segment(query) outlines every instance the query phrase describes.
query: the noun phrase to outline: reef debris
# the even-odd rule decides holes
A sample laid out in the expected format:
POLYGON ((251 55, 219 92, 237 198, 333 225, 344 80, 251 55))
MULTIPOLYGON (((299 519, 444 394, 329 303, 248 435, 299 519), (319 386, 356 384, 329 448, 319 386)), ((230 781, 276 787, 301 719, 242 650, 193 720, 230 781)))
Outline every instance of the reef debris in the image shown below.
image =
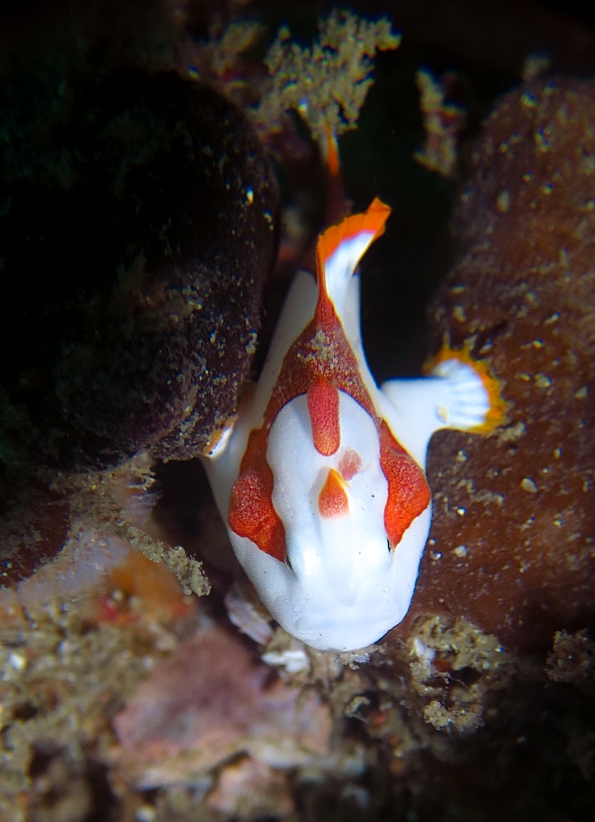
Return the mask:
POLYGON ((423 116, 426 135, 423 147, 417 150, 414 156, 415 160, 430 170, 447 177, 455 176, 457 165, 457 150, 459 136, 467 121, 467 114, 463 107, 453 102, 446 102, 447 87, 455 79, 451 72, 437 81, 428 70, 422 68, 417 71, 416 82, 421 96, 420 105, 423 116))
POLYGON ((154 565, 121 541, 94 539, 82 534, 74 554, 65 553, 58 570, 49 565, 21 585, 0 594, 0 762, 0 818, 18 822, 48 819, 82 820, 93 811, 100 789, 104 808, 115 801, 108 784, 101 759, 106 756, 113 739, 110 721, 160 658, 177 645, 175 633, 194 614, 198 600, 184 596, 181 586, 163 564, 154 565), (132 557, 136 557, 133 584, 126 572, 132 557))

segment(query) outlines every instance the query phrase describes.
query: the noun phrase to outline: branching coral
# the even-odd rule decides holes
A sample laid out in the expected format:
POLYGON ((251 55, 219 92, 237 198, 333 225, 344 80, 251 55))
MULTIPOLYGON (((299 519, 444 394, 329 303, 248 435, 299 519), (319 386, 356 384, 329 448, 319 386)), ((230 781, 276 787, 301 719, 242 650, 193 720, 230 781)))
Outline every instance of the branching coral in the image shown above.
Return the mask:
POLYGON ((242 20, 230 22, 222 32, 212 32, 208 40, 199 42, 188 38, 181 48, 181 61, 179 66, 181 73, 211 83, 240 106, 244 104, 249 91, 246 75, 246 66, 243 59, 245 52, 252 48, 265 31, 265 27, 259 23, 242 20))
POLYGON ((281 130, 284 112, 297 109, 306 121, 315 139, 319 138, 328 125, 337 135, 354 128, 368 91, 373 82, 372 75, 377 50, 397 49, 402 37, 392 33, 390 21, 386 18, 368 22, 345 10, 334 10, 327 19, 319 21, 319 39, 310 47, 302 47, 292 41, 289 29, 282 27, 263 60, 270 74, 260 102, 254 113, 258 124, 267 131, 281 130))

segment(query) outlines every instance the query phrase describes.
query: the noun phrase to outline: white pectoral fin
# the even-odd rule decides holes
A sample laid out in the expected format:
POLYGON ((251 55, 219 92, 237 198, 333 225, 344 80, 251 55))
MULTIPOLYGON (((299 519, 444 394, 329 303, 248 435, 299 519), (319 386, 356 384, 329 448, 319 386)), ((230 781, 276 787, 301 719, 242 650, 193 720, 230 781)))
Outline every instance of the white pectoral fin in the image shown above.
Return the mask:
POLYGON ((428 377, 416 379, 398 379, 385 382, 380 389, 387 402, 384 410, 387 421, 394 431, 402 445, 423 465, 427 447, 432 434, 443 428, 452 428, 466 430, 490 430, 494 425, 487 422, 493 410, 493 403, 484 377, 469 364, 454 358, 440 362, 434 367, 428 377))
POLYGON ((466 430, 480 427, 485 424, 491 405, 489 392, 481 376, 472 366, 457 359, 451 359, 440 362, 433 368, 428 379, 442 381, 448 393, 440 412, 444 419, 442 427, 455 428, 466 430))

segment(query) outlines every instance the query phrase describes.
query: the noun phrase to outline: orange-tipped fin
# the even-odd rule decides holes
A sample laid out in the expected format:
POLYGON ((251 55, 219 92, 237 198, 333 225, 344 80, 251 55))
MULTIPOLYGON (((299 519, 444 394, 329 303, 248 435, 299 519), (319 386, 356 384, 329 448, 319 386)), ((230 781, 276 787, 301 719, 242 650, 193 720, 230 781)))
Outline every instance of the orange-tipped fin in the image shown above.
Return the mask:
POLYGON ((318 311, 325 310, 324 306, 330 301, 340 316, 345 305, 349 283, 358 266, 360 260, 372 242, 384 232, 385 223, 391 211, 390 207, 376 198, 365 212, 349 216, 340 223, 327 229, 319 238, 317 246, 317 281, 319 289, 318 311))
POLYGON ((317 248, 317 260, 319 268, 323 267, 342 243, 352 240, 361 235, 369 235, 369 239, 355 263, 354 268, 369 246, 375 239, 383 234, 386 221, 391 212, 391 208, 376 197, 364 213, 355 214, 346 218, 339 224, 328 228, 319 238, 317 248))

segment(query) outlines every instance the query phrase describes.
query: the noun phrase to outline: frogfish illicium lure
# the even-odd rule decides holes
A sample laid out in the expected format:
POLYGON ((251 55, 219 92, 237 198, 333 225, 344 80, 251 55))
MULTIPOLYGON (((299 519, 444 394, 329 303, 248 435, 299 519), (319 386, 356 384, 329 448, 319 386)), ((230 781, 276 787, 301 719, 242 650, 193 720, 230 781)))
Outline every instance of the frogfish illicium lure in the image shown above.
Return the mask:
POLYGON ((409 608, 431 522, 431 495, 424 469, 429 439, 441 427, 488 430, 494 422, 493 384, 467 357, 443 356, 426 378, 390 380, 378 387, 368 367, 362 347, 358 263, 371 243, 382 233, 391 209, 376 198, 364 213, 349 216, 318 237, 315 275, 300 270, 289 292, 259 382, 232 429, 225 432, 206 460, 208 475, 235 552, 266 607, 285 630, 313 648, 342 652, 362 648, 376 641, 403 619, 409 608))

